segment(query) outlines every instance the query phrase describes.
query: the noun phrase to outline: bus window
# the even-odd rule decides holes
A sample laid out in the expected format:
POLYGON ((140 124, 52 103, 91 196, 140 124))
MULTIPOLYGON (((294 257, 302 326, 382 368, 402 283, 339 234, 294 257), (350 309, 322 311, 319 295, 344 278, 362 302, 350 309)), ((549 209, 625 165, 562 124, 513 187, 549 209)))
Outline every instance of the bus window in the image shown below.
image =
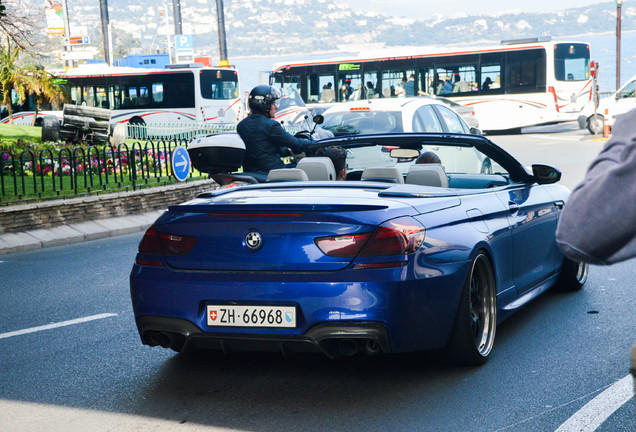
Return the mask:
POLYGON ((322 75, 312 74, 307 76, 307 85, 308 93, 307 102, 312 103, 321 102, 326 103, 335 101, 335 92, 333 88, 335 80, 335 75, 322 75))
POLYGON ((152 86, 152 102, 156 104, 161 104, 163 101, 163 83, 153 83, 152 86))
POLYGON ((109 109, 110 105, 108 99, 108 94, 105 87, 95 87, 95 99, 93 105, 93 106, 101 108, 105 108, 109 109))
POLYGON ((442 94, 457 93, 464 94, 476 90, 477 86, 477 68, 476 64, 459 64, 455 65, 437 66, 437 73, 442 76, 440 83, 442 79, 447 81, 440 86, 436 87, 437 93, 435 94, 442 94))
POLYGON ((435 95, 442 95, 451 94, 453 89, 452 80, 453 73, 452 69, 448 69, 444 67, 436 67, 436 71, 435 90, 435 95))
POLYGON ((236 72, 229 70, 219 70, 215 71, 211 70, 204 70, 200 72, 200 82, 201 96, 205 99, 234 99, 238 97, 238 78, 236 72))
POLYGON ((382 74, 382 82, 381 97, 389 98, 392 97, 397 97, 397 91, 401 88, 402 84, 402 79, 406 77, 404 71, 384 71, 382 74))
POLYGON ((555 74, 555 78, 560 81, 583 81, 589 79, 589 62, 590 58, 589 47, 585 44, 571 44, 562 43, 554 45, 554 53, 555 57, 554 62, 555 74))
POLYGON ((546 73, 545 50, 543 49, 506 53, 506 64, 505 87, 506 93, 524 93, 540 91, 545 91, 545 77, 546 73))
POLYGON ((482 58, 480 76, 481 81, 479 84, 480 91, 488 93, 501 93, 501 63, 499 55, 493 56, 489 55, 482 58))

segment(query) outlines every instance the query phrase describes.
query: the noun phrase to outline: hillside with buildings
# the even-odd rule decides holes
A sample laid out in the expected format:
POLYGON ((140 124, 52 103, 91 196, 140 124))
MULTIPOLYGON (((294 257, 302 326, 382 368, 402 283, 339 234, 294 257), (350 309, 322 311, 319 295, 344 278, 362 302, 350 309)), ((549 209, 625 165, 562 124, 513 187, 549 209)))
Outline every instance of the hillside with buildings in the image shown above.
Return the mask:
MULTIPOLYGON (((610 0, 591 6, 539 13, 516 13, 486 14, 447 19, 438 16, 422 21, 405 18, 396 18, 372 12, 353 10, 335 0, 224 0, 228 52, 230 57, 285 54, 306 54, 318 52, 354 51, 362 48, 389 46, 456 44, 549 35, 554 37, 616 31, 616 3, 610 0)), ((167 13, 162 15, 162 6, 151 0, 109 0, 109 12, 113 36, 115 57, 131 54, 166 52, 166 32, 175 32, 172 20, 172 1, 167 1, 167 13)), ((218 56, 216 6, 214 1, 202 0, 181 0, 183 34, 193 34, 197 54, 218 56)), ((88 32, 94 48, 101 49, 101 33, 99 3, 93 0, 68 0, 71 33, 88 32)), ((635 30, 636 7, 626 0, 623 6, 623 31, 635 30)))

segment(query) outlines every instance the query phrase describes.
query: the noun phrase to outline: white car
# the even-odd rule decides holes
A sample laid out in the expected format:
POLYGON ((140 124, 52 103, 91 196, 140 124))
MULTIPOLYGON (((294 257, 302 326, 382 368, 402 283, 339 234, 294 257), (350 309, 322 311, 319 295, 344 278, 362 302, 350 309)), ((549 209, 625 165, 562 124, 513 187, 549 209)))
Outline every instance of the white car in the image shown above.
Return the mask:
POLYGON ((581 129, 587 128, 591 134, 602 134, 604 129, 605 111, 608 112, 607 124, 612 127, 617 116, 636 108, 636 99, 635 95, 636 75, 630 78, 621 88, 610 96, 600 99, 598 108, 597 109, 595 118, 594 111, 594 104, 592 100, 585 106, 578 118, 579 125, 581 129))
MULTIPOLYGON (((339 103, 323 112, 324 122, 321 127, 337 136, 392 133, 397 132, 421 132, 471 134, 481 134, 480 129, 470 128, 461 116, 437 99, 425 97, 376 99, 339 103)), ((490 158, 484 158, 480 155, 470 158, 456 156, 462 152, 471 152, 475 150, 458 148, 451 151, 447 148, 436 146, 424 148, 440 157, 444 166, 449 172, 462 173, 474 172, 481 173, 499 172, 500 167, 494 166, 490 158), (475 161, 466 165, 465 160, 475 161)), ((371 160, 383 160, 379 154, 349 153, 347 157, 347 164, 349 168, 367 163, 371 160)), ((391 165, 402 163, 399 159, 388 158, 389 147, 378 150, 386 153, 385 162, 391 165)))
POLYGON ((335 136, 403 132, 425 132, 473 134, 481 134, 478 129, 472 128, 454 111, 442 102, 432 98, 424 97, 407 98, 375 99, 339 103, 333 106, 323 113, 324 119, 323 128, 332 132, 335 136))

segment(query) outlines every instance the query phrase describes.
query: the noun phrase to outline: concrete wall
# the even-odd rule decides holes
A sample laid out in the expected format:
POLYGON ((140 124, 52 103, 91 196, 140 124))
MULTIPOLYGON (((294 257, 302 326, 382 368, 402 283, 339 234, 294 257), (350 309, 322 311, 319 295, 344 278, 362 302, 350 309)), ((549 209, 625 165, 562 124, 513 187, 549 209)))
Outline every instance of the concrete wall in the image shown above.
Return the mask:
POLYGON ((83 197, 0 207, 0 233, 14 233, 75 223, 143 213, 165 209, 170 205, 176 204, 195 197, 199 193, 217 188, 217 184, 211 180, 203 180, 159 187, 155 187, 134 191, 94 195, 83 197))

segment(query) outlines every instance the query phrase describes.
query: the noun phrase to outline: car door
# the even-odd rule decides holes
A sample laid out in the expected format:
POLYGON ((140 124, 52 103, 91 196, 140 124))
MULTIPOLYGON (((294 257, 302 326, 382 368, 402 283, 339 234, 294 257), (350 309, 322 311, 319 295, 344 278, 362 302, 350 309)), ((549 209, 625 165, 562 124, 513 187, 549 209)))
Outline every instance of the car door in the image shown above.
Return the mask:
POLYGON ((520 295, 535 287, 557 271, 556 267, 558 250, 555 238, 556 227, 558 218, 558 205, 544 187, 536 184, 532 185, 524 185, 511 189, 507 189, 499 192, 498 196, 508 208, 508 218, 512 235, 512 266, 513 276, 518 293, 520 295))
POLYGON ((465 122, 461 118, 458 114, 449 108, 443 105, 436 105, 434 106, 447 132, 464 134, 469 133, 469 129, 465 122))
POLYGON ((444 132, 441 120, 434 110, 432 105, 424 105, 416 110, 412 123, 412 132, 444 132))
POLYGON ((626 84, 616 93, 615 98, 614 106, 610 108, 609 114, 611 118, 611 124, 613 124, 617 116, 626 112, 627 112, 636 107, 635 86, 636 80, 632 80, 626 84))

